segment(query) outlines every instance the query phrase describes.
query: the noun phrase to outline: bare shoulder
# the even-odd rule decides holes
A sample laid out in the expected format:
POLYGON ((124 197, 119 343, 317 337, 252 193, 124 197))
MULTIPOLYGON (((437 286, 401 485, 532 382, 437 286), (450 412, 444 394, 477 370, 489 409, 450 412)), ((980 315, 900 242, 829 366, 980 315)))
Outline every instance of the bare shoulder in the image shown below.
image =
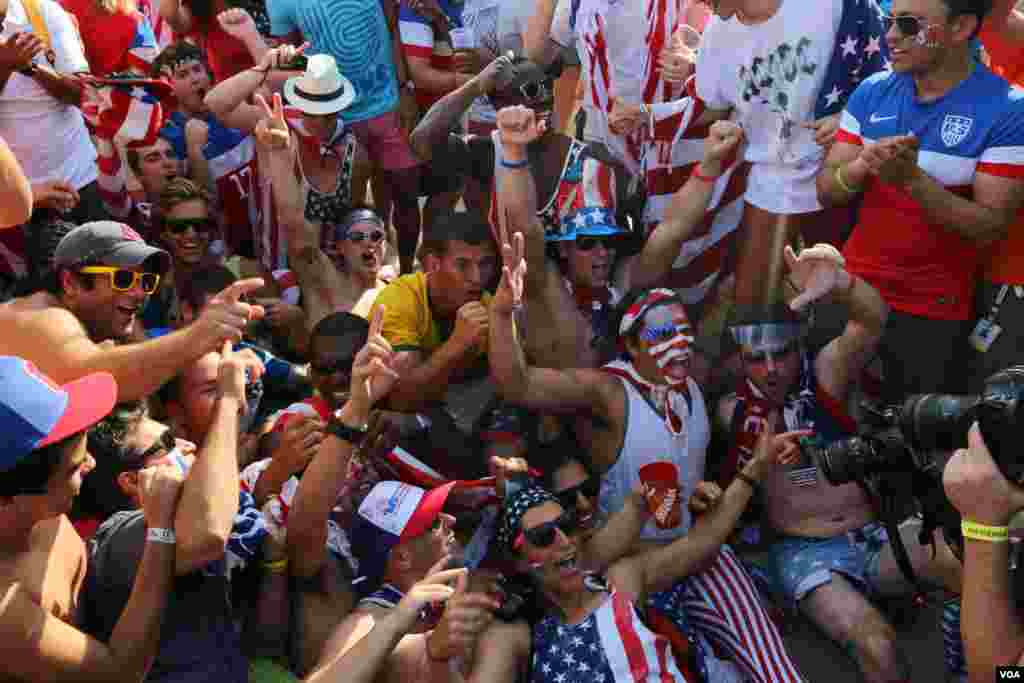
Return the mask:
POLYGON ((41 338, 51 341, 62 341, 69 337, 85 335, 86 332, 82 324, 72 312, 60 305, 52 295, 42 292, 14 300, 0 306, 0 322, 8 331, 4 338, 7 345, 20 345, 23 340, 31 341, 31 348, 38 349, 41 338))

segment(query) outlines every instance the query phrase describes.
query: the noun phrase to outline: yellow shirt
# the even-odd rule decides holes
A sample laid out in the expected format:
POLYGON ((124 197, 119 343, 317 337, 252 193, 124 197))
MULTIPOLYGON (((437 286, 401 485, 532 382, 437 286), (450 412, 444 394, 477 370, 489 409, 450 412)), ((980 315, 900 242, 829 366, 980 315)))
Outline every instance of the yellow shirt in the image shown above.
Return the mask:
MULTIPOLYGON (((395 351, 421 350, 428 355, 445 343, 454 330, 454 321, 438 321, 434 316, 429 303, 426 273, 417 272, 399 277, 384 288, 374 301, 374 307, 383 304, 386 308, 383 327, 383 335, 390 343, 395 351)), ((489 308, 491 300, 490 293, 483 293, 480 303, 489 308)))

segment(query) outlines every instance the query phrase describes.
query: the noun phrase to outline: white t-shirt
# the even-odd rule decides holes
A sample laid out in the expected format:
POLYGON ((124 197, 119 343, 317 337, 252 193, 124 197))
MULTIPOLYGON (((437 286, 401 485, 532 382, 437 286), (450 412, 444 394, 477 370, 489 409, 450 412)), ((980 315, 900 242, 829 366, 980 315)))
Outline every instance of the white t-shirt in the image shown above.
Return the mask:
POLYGON ((672 85, 662 80, 655 69, 657 55, 669 42, 684 9, 685 0, 667 0, 661 13, 654 10, 662 4, 656 0, 580 0, 574 27, 570 24, 572 0, 558 0, 552 22, 550 34, 554 41, 564 47, 576 46, 581 65, 581 73, 587 80, 583 103, 586 113, 586 129, 584 137, 590 141, 602 142, 634 173, 639 172, 643 148, 643 138, 640 134, 624 137, 610 133, 607 120, 612 95, 632 104, 665 102, 676 99, 684 93, 681 85, 672 85))
POLYGON ((756 25, 745 25, 735 18, 725 21, 715 16, 706 27, 697 62, 697 94, 713 109, 734 108, 747 137, 746 159, 753 163, 748 182, 746 200, 754 205, 777 214, 800 214, 820 209, 814 181, 824 157, 824 150, 814 142, 813 131, 801 125, 813 120, 815 105, 833 54, 844 0, 818 0, 812 8, 799 0, 784 0, 772 19, 756 25))
MULTIPOLYGON (((97 154, 78 108, 60 102, 44 90, 33 78, 13 72, 0 95, 0 134, 10 147, 32 184, 50 181, 66 181, 78 190, 98 178, 96 162, 97 154)), ((48 28, 55 56, 52 69, 66 74, 90 71, 79 35, 67 13, 54 0, 37 0, 42 18, 48 28)), ((35 33, 20 0, 10 0, 0 39, 7 40, 16 32, 35 33)), ((41 54, 36 61, 46 61, 41 54)))
MULTIPOLYGON (((498 39, 498 25, 499 5, 498 0, 466 0, 463 10, 462 17, 463 25, 473 33, 476 48, 485 48, 497 54, 499 46, 498 39)), ((496 112, 486 97, 479 97, 474 102, 469 113, 470 120, 480 122, 493 124, 496 120, 496 112)))

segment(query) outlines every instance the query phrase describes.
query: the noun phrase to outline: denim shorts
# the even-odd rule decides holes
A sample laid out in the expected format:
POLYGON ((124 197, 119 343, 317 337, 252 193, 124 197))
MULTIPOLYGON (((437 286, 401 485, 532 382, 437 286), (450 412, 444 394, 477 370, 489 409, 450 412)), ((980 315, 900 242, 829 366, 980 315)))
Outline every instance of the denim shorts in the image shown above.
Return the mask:
POLYGON ((815 538, 783 536, 769 548, 768 566, 775 589, 788 601, 797 603, 815 589, 831 581, 833 572, 840 573, 849 579, 861 590, 871 593, 878 577, 880 555, 888 542, 888 536, 882 524, 874 522, 865 526, 831 538, 815 538))

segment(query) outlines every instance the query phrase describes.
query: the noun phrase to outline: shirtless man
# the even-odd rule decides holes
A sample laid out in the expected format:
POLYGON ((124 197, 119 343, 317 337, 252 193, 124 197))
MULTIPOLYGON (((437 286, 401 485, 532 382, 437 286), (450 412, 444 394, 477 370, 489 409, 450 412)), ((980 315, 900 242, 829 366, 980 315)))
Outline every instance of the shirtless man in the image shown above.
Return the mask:
POLYGON ((86 448, 86 431, 112 409, 118 392, 112 375, 96 373, 59 387, 22 358, 0 356, 0 404, 2 443, 0 462, 0 655, 4 662, 1 681, 80 680, 143 681, 158 647, 162 615, 173 575, 175 555, 174 519, 183 476, 176 467, 164 465, 146 468, 139 473, 140 494, 149 531, 132 594, 106 645, 89 637, 72 624, 88 567, 85 545, 66 517, 84 478, 96 464, 86 448))
POLYGON ((309 221, 304 212, 301 189, 293 168, 295 136, 290 133, 280 95, 274 94, 272 106, 259 94, 257 99, 267 116, 256 125, 255 136, 265 153, 280 225, 287 237, 290 266, 295 273, 301 290, 307 328, 312 329, 324 316, 338 312, 349 312, 367 318, 377 295, 387 283, 380 276, 387 247, 387 231, 381 218, 368 208, 347 209, 321 224, 309 221), (324 233, 324 245, 321 249, 321 228, 324 233))
MULTIPOLYGON (((764 483, 765 520, 775 533, 769 552, 770 568, 779 591, 833 639, 850 650, 867 682, 909 681, 909 663, 895 647, 895 630, 865 595, 905 593, 909 590, 869 498, 856 482, 834 487, 806 454, 791 465, 777 470, 764 483)), ((741 351, 745 377, 737 393, 723 398, 717 409, 724 432, 732 435, 726 476, 744 465, 764 427, 814 430, 813 438, 821 447, 856 433, 856 424, 847 409, 854 383, 873 354, 884 329, 888 309, 876 289, 845 269, 841 254, 830 245, 818 245, 797 255, 787 246, 784 253, 789 273, 786 281, 803 291, 789 306, 796 311, 826 295, 849 307, 849 321, 842 335, 831 341, 815 356, 808 353, 803 342, 804 324, 785 306, 738 319, 731 332, 741 351)), ((931 584, 943 585, 955 593, 960 590, 960 567, 939 534, 935 536, 937 552, 917 541, 918 525, 907 525, 901 530, 916 573, 931 584)))
POLYGON ((240 341, 247 323, 263 316, 263 308, 243 303, 240 298, 264 285, 260 278, 237 282, 217 295, 192 324, 170 334, 137 344, 126 344, 149 295, 155 292, 171 261, 166 251, 147 245, 135 231, 123 224, 110 221, 97 221, 81 225, 63 237, 54 254, 55 277, 51 279, 50 288, 0 305, 0 327, 6 331, 0 340, 0 354, 18 355, 31 361, 57 382, 67 382, 96 371, 108 371, 117 381, 119 402, 145 398, 205 353, 218 349, 224 340, 240 341))

